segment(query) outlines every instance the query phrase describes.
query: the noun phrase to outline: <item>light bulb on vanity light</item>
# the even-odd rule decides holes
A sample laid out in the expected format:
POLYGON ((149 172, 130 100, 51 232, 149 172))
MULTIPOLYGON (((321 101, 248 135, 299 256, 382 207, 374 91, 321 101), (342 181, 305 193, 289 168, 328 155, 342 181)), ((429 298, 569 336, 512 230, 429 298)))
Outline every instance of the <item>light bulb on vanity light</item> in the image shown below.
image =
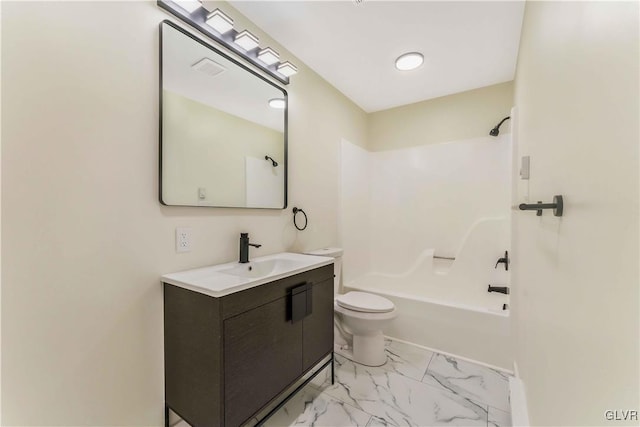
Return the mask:
POLYGON ((264 48, 259 51, 257 56, 259 60, 263 62, 267 65, 271 65, 279 61, 279 55, 276 51, 269 47, 265 47, 267 48, 264 48))
POLYGON ((258 38, 246 30, 241 31, 243 32, 238 33, 235 37, 234 42, 239 46, 246 51, 249 51, 259 46, 259 42, 258 38))
POLYGON ((287 61, 280 63, 277 68, 277 71, 281 74, 287 77, 289 77, 297 73, 297 67, 287 61))
POLYGON ((233 29, 234 22, 232 18, 225 14, 219 9, 216 9, 207 15, 206 23, 222 35, 228 32, 233 29))
POLYGON ((197 0, 174 0, 175 3, 190 14, 192 13, 199 8, 203 6, 202 5, 201 1, 197 0))

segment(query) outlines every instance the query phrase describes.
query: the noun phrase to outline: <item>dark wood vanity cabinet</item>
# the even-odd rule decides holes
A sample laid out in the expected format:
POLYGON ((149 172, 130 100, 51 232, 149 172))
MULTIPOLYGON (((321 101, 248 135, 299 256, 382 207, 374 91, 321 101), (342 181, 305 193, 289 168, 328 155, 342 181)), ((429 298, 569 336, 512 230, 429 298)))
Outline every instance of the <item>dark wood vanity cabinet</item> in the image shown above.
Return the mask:
POLYGON ((218 298, 164 283, 165 324, 165 397, 166 405, 193 426, 239 426, 247 423, 333 350, 333 264, 218 298))

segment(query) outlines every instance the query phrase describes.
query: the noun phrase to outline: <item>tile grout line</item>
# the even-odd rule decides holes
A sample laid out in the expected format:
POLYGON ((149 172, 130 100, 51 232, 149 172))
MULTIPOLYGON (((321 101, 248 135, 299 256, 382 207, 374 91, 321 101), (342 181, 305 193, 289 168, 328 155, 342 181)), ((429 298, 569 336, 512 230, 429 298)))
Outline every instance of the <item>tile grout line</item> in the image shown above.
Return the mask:
POLYGON ((433 352, 432 353, 431 358, 430 358, 426 368, 425 372, 422 377, 421 382, 423 381, 427 374, 429 370, 430 364, 432 363, 433 359, 437 353, 433 352))
POLYGON ((489 427, 489 410, 490 406, 488 404, 487 406, 487 427, 489 427))

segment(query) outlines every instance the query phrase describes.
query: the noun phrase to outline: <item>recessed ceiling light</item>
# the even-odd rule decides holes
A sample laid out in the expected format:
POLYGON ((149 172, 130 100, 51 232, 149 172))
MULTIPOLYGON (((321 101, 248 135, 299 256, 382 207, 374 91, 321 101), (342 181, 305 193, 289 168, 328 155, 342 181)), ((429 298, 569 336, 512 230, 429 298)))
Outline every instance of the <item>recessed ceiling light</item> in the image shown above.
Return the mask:
POLYGON ((223 13, 220 9, 216 9, 208 15, 206 20, 207 24, 213 28, 221 34, 224 34, 230 31, 233 27, 234 22, 232 18, 223 13))
POLYGON ((268 102, 270 107, 276 109, 284 109, 286 105, 285 100, 282 98, 273 98, 275 99, 270 99, 268 102))
POLYGON ((201 1, 197 0, 176 0, 175 3, 186 11, 191 14, 192 13, 199 8, 203 6, 202 5, 201 1))
POLYGON ((281 74, 287 77, 289 77, 297 73, 298 69, 294 65, 287 61, 281 63, 280 64, 277 68, 277 71, 281 74))
POLYGON ((402 55, 396 59, 395 65, 398 70, 404 71, 413 70, 419 67, 423 64, 424 60, 424 56, 420 53, 416 52, 410 52, 402 55))
POLYGON ((271 65, 279 61, 279 55, 276 51, 269 47, 260 50, 257 56, 259 60, 263 62, 268 65, 271 65))
POLYGON ((249 51, 257 47, 258 47, 259 43, 258 38, 246 30, 241 31, 243 32, 238 33, 235 37, 234 42, 246 51, 249 51))

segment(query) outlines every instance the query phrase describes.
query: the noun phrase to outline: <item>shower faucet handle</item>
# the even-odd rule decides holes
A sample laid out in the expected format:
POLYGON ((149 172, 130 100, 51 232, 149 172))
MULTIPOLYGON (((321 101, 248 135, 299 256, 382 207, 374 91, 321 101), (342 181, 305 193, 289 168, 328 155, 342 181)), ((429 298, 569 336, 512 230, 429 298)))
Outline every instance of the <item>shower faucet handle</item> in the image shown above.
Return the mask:
POLYGON ((508 255, 508 251, 505 251, 505 255, 503 258, 499 258, 497 262, 496 263, 495 268, 497 268, 500 263, 504 263, 505 265, 505 270, 508 271, 509 262, 510 262, 508 255))

